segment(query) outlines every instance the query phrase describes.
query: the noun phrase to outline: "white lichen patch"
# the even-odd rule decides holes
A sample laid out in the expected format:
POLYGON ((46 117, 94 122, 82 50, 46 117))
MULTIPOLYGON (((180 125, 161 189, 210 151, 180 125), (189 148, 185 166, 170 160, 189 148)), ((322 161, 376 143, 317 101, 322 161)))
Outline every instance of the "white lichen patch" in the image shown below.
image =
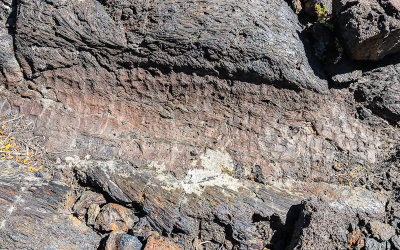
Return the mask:
POLYGON ((200 196, 202 194, 203 190, 206 186, 218 186, 227 188, 237 192, 239 188, 243 186, 243 183, 227 174, 216 171, 200 169, 193 169, 195 170, 190 170, 184 179, 179 182, 184 191, 189 194, 192 193, 196 194, 200 196))
POLYGON ((201 165, 205 170, 216 171, 220 172, 224 170, 224 169, 233 171, 234 167, 234 163, 231 157, 228 152, 214 150, 210 149, 207 149, 205 153, 202 155, 200 155, 201 165))
POLYGON ((165 171, 166 171, 166 167, 165 164, 161 162, 161 163, 154 161, 153 161, 148 164, 148 166, 149 168, 154 169, 157 173, 161 173, 165 171))

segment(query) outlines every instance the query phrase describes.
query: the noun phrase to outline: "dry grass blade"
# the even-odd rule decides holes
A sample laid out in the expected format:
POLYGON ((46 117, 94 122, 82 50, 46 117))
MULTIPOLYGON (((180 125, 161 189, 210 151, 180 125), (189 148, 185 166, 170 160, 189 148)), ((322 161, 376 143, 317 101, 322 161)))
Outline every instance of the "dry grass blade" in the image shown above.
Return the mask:
POLYGON ((24 124, 25 120, 20 116, 9 114, 5 114, 0 117, 0 160, 14 160, 22 164, 27 166, 29 171, 37 172, 47 166, 47 161, 45 158, 45 151, 43 145, 44 140, 41 140, 40 136, 33 136, 34 123, 31 122, 24 124))

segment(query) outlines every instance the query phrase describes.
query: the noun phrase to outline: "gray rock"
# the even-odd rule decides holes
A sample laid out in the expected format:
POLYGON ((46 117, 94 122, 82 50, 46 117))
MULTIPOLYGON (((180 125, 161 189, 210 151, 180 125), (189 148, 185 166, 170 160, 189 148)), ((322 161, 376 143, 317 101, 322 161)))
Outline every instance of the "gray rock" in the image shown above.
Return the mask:
POLYGON ((396 235, 391 238, 391 242, 393 243, 394 249, 398 250, 399 248, 400 250, 400 236, 396 235))
POLYGON ((391 226, 387 224, 383 223, 379 221, 373 221, 369 223, 369 225, 373 235, 378 239, 382 241, 388 241, 391 237, 395 235, 396 233, 395 229, 391 226))
POLYGON ((389 250, 390 248, 390 244, 387 242, 379 242, 372 238, 367 238, 365 241, 365 249, 368 250, 389 250))
MULTIPOLYGON (((343 197, 330 200, 325 199, 311 198, 302 202, 303 207, 297 220, 294 229, 291 241, 287 249, 325 249, 346 248, 350 244, 362 247, 364 242, 360 231, 358 237, 349 238, 348 225, 354 224, 358 224, 360 215, 365 217, 383 219, 385 215, 385 200, 375 197, 380 202, 374 201, 373 195, 358 191, 358 193, 353 193, 351 197, 343 197), (379 204, 380 209, 372 209, 379 204)), ((375 244, 373 238, 369 245, 375 244)), ((375 243, 380 246, 378 242, 375 243)))
POLYGON ((82 61, 82 50, 89 51, 95 56, 97 61, 106 63, 109 69, 116 70, 120 64, 150 66, 178 71, 195 72, 202 75, 217 75, 223 78, 239 79, 258 84, 273 84, 280 87, 305 88, 323 92, 327 92, 327 83, 323 71, 318 68, 317 62, 311 53, 306 54, 307 41, 299 35, 301 29, 297 17, 283 0, 274 0, 268 1, 256 0, 250 3, 244 0, 236 1, 231 0, 227 1, 208 0, 204 3, 189 4, 183 0, 173 2, 161 0, 154 1, 150 10, 146 1, 107 1, 108 9, 104 9, 98 1, 83 2, 79 1, 31 1, 25 0, 19 2, 16 35, 17 55, 27 76, 31 78, 48 69, 69 67, 82 61), (36 16, 41 16, 40 23, 36 16), (135 13, 129 16, 124 13, 135 13))
POLYGON ((400 97, 399 93, 400 89, 400 80, 399 76, 400 72, 400 64, 397 59, 393 60, 387 60, 387 65, 379 66, 375 69, 371 70, 365 70, 361 77, 357 81, 357 87, 355 93, 355 99, 369 109, 375 114, 387 120, 392 123, 396 123, 400 121, 400 97))
POLYGON ((138 250, 142 249, 142 243, 136 237, 127 234, 122 231, 113 231, 109 236, 106 243, 105 250, 138 250))
POLYGON ((99 235, 92 230, 79 220, 71 215, 68 209, 67 205, 71 203, 72 191, 66 183, 50 181, 43 178, 34 177, 34 173, 27 171, 27 167, 12 161, 0 161, 0 248, 5 249, 97 249, 101 239, 99 235))

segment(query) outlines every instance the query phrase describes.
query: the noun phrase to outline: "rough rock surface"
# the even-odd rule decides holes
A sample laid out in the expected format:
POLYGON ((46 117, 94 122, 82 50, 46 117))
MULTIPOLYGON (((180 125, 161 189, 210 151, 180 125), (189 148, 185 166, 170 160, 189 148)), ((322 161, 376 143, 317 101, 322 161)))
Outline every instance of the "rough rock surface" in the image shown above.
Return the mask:
MULTIPOLYGON (((225 173, 207 172, 192 172, 193 175, 181 180, 167 174, 158 174, 151 170, 137 169, 131 166, 113 162, 78 161, 75 168, 82 181, 105 192, 114 200, 127 206, 135 206, 143 211, 150 227, 159 232, 169 235, 174 235, 180 239, 180 244, 187 248, 199 237, 201 241, 213 241, 217 246, 222 245, 229 249, 234 246, 259 249, 269 244, 278 244, 271 235, 284 240, 285 236, 278 237, 279 234, 289 236, 299 212, 298 203, 303 199, 310 197, 321 197, 325 201, 315 209, 306 207, 299 219, 303 224, 306 217, 311 217, 317 227, 315 229, 313 222, 308 226, 298 225, 295 239, 299 239, 300 232, 304 228, 303 237, 320 237, 319 241, 310 241, 310 244, 317 244, 321 246, 347 245, 347 225, 356 219, 359 214, 367 215, 371 218, 383 219, 386 214, 385 206, 388 198, 381 194, 375 194, 364 189, 343 187, 325 184, 293 182, 286 182, 272 186, 237 180, 225 173), (339 240, 328 243, 329 235, 342 235, 339 240), (332 226, 331 230, 324 229, 332 226), (323 218, 325 224, 320 223, 323 218)), ((142 226, 133 228, 134 234, 142 226)))
POLYGON ((84 191, 81 195, 78 201, 74 204, 73 211, 79 216, 80 216, 84 215, 92 204, 102 205, 106 203, 106 201, 103 195, 92 191, 84 191))
POLYGON ((120 65, 142 65, 179 70, 187 69, 198 74, 208 74, 240 79, 253 82, 275 84, 279 86, 303 87, 323 92, 327 90, 327 82, 317 77, 307 60, 303 44, 298 35, 300 28, 295 15, 283 1, 254 1, 250 4, 246 1, 219 1, 209 0, 205 2, 170 1, 154 1, 149 7, 147 1, 108 1, 105 9, 98 1, 19 1, 18 8, 16 36, 17 56, 26 75, 31 79, 50 69, 67 68, 84 61, 105 64, 117 77, 120 65), (277 21, 270 22, 271 17, 277 21))
POLYGON ((343 39, 345 47, 351 58, 357 60, 378 60, 391 53, 396 53, 400 51, 400 44, 399 40, 400 36, 400 10, 398 0, 386 1, 379 1, 335 0, 334 4, 338 17, 338 23, 339 33, 343 39))
POLYGON ((370 228, 372 233, 378 240, 383 241, 387 241, 391 239, 396 233, 395 229, 389 225, 381 222, 379 221, 373 221, 369 223, 370 228))
MULTIPOLYGON (((399 238, 377 237, 371 231, 370 222, 385 223, 399 234, 400 162, 399 130, 396 125, 400 120, 398 88, 400 75, 398 57, 369 65, 344 65, 339 74, 330 73, 333 83, 329 87, 320 64, 299 19, 283 0, 173 1, 113 0, 108 1, 56 0, 0 0, 0 114, 19 114, 34 126, 33 136, 44 138, 51 162, 46 165, 53 180, 73 180, 75 186, 19 173, 20 168, 0 167, 0 210, 0 237, 7 248, 28 248, 27 244, 36 244, 38 248, 98 248, 108 244, 113 248, 140 241, 147 248, 172 248, 197 249, 268 248, 283 249, 288 246, 299 248, 351 247, 382 248, 397 247, 399 238), (31 206, 11 207, 18 194, 31 206), (87 187, 93 190, 94 203, 81 192, 87 187), (74 215, 61 214, 59 208, 65 206, 72 210, 75 205, 74 215), (64 204, 63 197, 73 195, 82 199, 64 204), (104 161, 78 160, 88 155, 104 161), (124 230, 123 236, 114 230, 124 230)), ((338 19, 348 53, 355 59, 376 60, 398 50, 397 4, 395 0, 376 1, 332 1, 332 12, 338 19)), ((329 33, 321 40, 327 49, 334 38, 329 33)), ((313 32, 328 31, 326 24, 313 32)))
POLYGON ((178 245, 174 243, 167 239, 163 238, 158 235, 151 235, 147 240, 146 246, 145 246, 144 250, 155 250, 159 249, 172 250, 180 250, 183 248, 178 245))
MULTIPOLYGON (((398 55, 388 59, 388 65, 379 65, 373 70, 364 72, 361 77, 358 78, 356 82, 355 99, 362 104, 364 108, 368 109, 375 114, 382 117, 391 123, 395 124, 400 121, 400 97, 399 93, 400 87, 400 62, 398 59, 398 55)), ((364 114, 364 118, 368 118, 368 114, 364 114)))
POLYGON ((138 220, 138 218, 134 215, 133 211, 130 210, 118 204, 109 203, 102 207, 100 212, 95 221, 94 227, 98 230, 103 231, 124 231, 126 232, 131 229, 138 220))
POLYGON ((0 249, 97 249, 101 237, 67 211, 63 209, 67 204, 71 196, 71 188, 65 184, 42 179, 27 170, 27 167, 12 161, 6 161, 0 160, 0 249))
POLYGON ((295 231, 293 235, 293 239, 289 247, 289 249, 296 246, 300 249, 331 249, 339 246, 343 247, 355 242, 348 242, 348 236, 349 234, 348 229, 352 224, 358 225, 359 217, 366 217, 383 219, 385 215, 385 201, 383 200, 379 203, 373 204, 369 204, 371 209, 367 211, 364 210, 365 207, 353 206, 351 204, 345 204, 335 201, 328 202, 313 199, 303 203, 304 207, 297 222, 296 229, 299 231, 295 231))
MULTIPOLYGON (((126 234, 122 231, 113 231, 108 237, 105 248, 105 250, 141 250, 142 248, 142 244, 136 237, 126 234)), ((163 249, 165 248, 161 248, 159 249, 163 249)))
POLYGON ((84 4, 80 1, 18 1, 19 12, 15 15, 17 27, 5 36, 15 35, 15 46, 8 46, 7 57, 20 64, 12 68, 17 73, 23 69, 24 78, 7 81, 5 76, 0 102, 0 113, 16 110, 36 122, 36 135, 46 136, 48 151, 67 154, 76 153, 82 155, 90 154, 105 159, 116 157, 128 160, 137 165, 174 171, 178 175, 195 168, 219 168, 236 169, 236 174, 263 182, 288 176, 305 180, 337 181, 329 173, 334 160, 345 158, 357 159, 363 166, 375 164, 387 153, 387 147, 393 147, 398 134, 384 129, 379 123, 372 126, 361 122, 353 115, 355 107, 352 94, 346 90, 332 90, 329 95, 321 95, 301 88, 307 88, 323 91, 327 90, 326 85, 316 77, 308 62, 318 71, 323 70, 315 64, 305 35, 300 34, 298 20, 286 4, 277 1, 236 2, 207 1, 207 4, 191 5, 184 2, 154 2, 151 7, 140 1, 108 2, 106 9, 94 0, 84 4), (186 11, 171 6, 185 6, 186 11))

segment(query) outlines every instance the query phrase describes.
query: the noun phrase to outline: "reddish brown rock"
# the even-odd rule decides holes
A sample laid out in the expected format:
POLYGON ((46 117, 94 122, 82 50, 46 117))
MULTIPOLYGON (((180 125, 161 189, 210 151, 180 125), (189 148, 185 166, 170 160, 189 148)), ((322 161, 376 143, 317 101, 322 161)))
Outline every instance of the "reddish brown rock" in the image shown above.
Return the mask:
POLYGON ((157 250, 161 249, 170 250, 182 250, 183 248, 179 246, 179 245, 164 237, 159 236, 157 233, 155 233, 149 237, 145 246, 144 250, 157 250))
POLYGON ((83 191, 81 195, 77 202, 73 205, 73 210, 78 216, 82 216, 86 214, 88 208, 93 204, 102 205, 106 203, 106 201, 103 195, 92 191, 83 191))
POLYGON ((355 230, 350 233, 348 237, 348 244, 347 248, 350 249, 361 249, 365 247, 365 244, 364 237, 361 231, 355 230))
POLYGON ((126 232, 131 229, 138 220, 138 218, 134 215, 133 211, 122 206, 114 203, 109 203, 102 207, 100 214, 97 216, 94 227, 98 230, 105 231, 122 231, 126 232))

